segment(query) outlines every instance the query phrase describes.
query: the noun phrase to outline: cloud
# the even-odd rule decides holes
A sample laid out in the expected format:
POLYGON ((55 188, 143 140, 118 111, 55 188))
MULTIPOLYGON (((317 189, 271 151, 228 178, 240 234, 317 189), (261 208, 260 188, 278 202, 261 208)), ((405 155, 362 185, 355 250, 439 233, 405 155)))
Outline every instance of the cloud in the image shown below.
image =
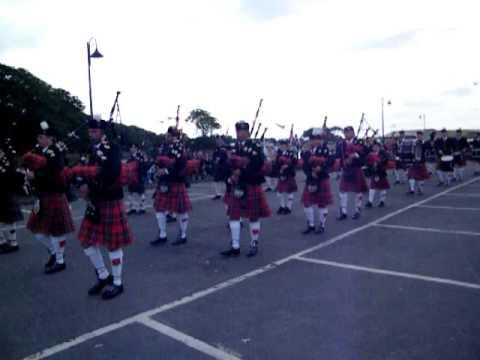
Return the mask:
POLYGON ((17 49, 34 48, 38 44, 37 39, 38 33, 32 32, 28 32, 13 25, 5 23, 0 23, 0 34, 2 34, 0 38, 0 55, 6 52, 10 49, 17 49))
POLYGON ((290 0, 241 0, 241 8, 247 16, 253 17, 254 19, 259 20, 265 21, 288 15, 293 12, 298 1, 290 0))
POLYGON ((419 33, 421 30, 410 30, 392 35, 381 39, 377 39, 367 42, 360 46, 360 49, 366 49, 364 50, 373 49, 396 49, 405 47, 411 44, 419 33))
POLYGON ((449 96, 463 97, 472 95, 473 91, 472 87, 459 87, 457 88, 451 89, 444 92, 444 95, 449 96))

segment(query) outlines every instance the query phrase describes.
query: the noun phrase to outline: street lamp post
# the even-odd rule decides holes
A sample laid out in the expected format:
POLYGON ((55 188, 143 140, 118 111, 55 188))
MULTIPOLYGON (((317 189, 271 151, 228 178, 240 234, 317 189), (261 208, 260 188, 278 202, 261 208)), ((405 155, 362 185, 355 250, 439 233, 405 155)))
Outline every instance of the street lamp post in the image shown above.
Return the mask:
POLYGON ((92 96, 91 75, 91 59, 94 58, 102 58, 103 56, 98 50, 97 42, 96 39, 92 38, 87 42, 87 48, 88 70, 88 75, 89 91, 89 95, 90 115, 93 120, 93 113, 92 96), (92 54, 91 52, 91 45, 90 45, 93 40, 95 43, 95 50, 92 54))
MULTIPOLYGON (((381 120, 382 126, 382 140, 384 143, 385 139, 385 127, 384 110, 384 97, 382 97, 381 100, 381 120)), ((391 101, 389 99, 387 102, 387 105, 391 105, 391 101)))

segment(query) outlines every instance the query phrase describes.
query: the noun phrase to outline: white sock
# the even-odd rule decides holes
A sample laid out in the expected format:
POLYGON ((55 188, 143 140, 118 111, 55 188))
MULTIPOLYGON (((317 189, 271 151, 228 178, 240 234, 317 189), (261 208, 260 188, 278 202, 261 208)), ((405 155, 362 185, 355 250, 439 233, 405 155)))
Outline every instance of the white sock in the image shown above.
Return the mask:
POLYGON ((55 251, 56 261, 59 265, 64 263, 64 254, 66 242, 65 236, 61 236, 57 237, 51 236, 51 241, 53 245, 53 247, 55 251))
POLYGON ((166 212, 156 212, 156 217, 159 229, 160 235, 161 238, 165 238, 167 236, 166 227, 167 229, 166 216, 166 212))
POLYGON ((122 285, 122 278, 123 254, 123 249, 119 249, 114 251, 109 252, 109 256, 111 263, 112 270, 113 280, 114 285, 118 286, 122 285))
POLYGON ((140 204, 139 208, 142 210, 145 210, 145 203, 146 199, 145 194, 141 194, 140 199, 140 204))
POLYGON ((287 202, 287 208, 290 210, 292 210, 293 207, 294 195, 293 193, 289 193, 288 195, 287 202))
POLYGON ((409 183, 410 191, 413 191, 411 192, 415 191, 415 179, 411 178, 413 179, 409 179, 409 183))
POLYGON ((395 179, 398 183, 400 181, 399 170, 395 169, 394 172, 395 179))
POLYGON ((44 245, 48 250, 51 255, 55 254, 55 250, 52 243, 51 239, 47 236, 43 234, 35 234, 35 239, 44 245))
POLYGON ((326 208, 319 208, 319 217, 320 223, 322 227, 325 227, 328 214, 328 209, 326 208))
POLYGON ((188 213, 183 213, 185 214, 179 214, 178 217, 178 221, 181 234, 181 238, 183 239, 187 237, 186 232, 187 232, 189 216, 188 213))
POLYGON ((418 190, 421 192, 423 192, 424 185, 424 181, 418 181, 418 190))
POLYGON ((340 206, 342 214, 346 214, 347 212, 347 211, 348 193, 341 192, 339 193, 340 201, 340 206))
POLYGON ((252 246, 256 246, 258 243, 260 232, 260 221, 256 221, 254 222, 250 222, 249 226, 250 228, 251 244, 252 246))
POLYGON ((436 172, 438 179, 440 183, 444 183, 445 182, 444 175, 443 171, 439 170, 436 171, 436 172))
POLYGON ((215 182, 213 183, 214 189, 214 191, 216 196, 220 196, 221 195, 220 190, 220 184, 219 182, 215 182))
POLYGON ((286 207, 286 203, 285 194, 283 193, 278 193, 277 191, 277 195, 279 199, 280 205, 281 208, 285 208, 286 207))
POLYGON ((11 223, 13 224, 7 224, 6 228, 8 233, 7 238, 9 243, 13 246, 17 246, 18 245, 17 238, 16 227, 16 223, 11 223))
POLYGON ((88 256, 92 264, 96 270, 98 275, 99 279, 103 280, 107 278, 109 275, 109 273, 105 265, 104 260, 99 247, 97 246, 92 246, 85 249, 84 248, 84 253, 88 256))
POLYGON ((458 171, 459 180, 463 180, 464 176, 464 168, 462 167, 463 168, 459 168, 458 171))
POLYGON ((362 206, 363 198, 363 194, 361 193, 357 193, 355 198, 355 202, 356 212, 360 212, 362 206))
POLYGON ((133 193, 128 193, 128 210, 133 210, 134 208, 134 200, 133 193))
POLYGON ((309 227, 313 227, 315 225, 314 222, 314 210, 313 206, 309 206, 311 207, 304 207, 304 210, 307 221, 307 223, 309 227))
POLYGON ((5 236, 3 231, 0 231, 0 245, 2 245, 6 243, 7 241, 6 237, 5 236))
POLYGON ((380 202, 385 202, 387 194, 387 190, 384 190, 380 191, 380 202))
POLYGON ((241 248, 240 247, 240 234, 241 228, 240 221, 238 220, 231 220, 229 223, 230 228, 231 232, 232 243, 231 244, 232 248, 237 249, 241 248))
POLYGON ((376 190, 374 189, 370 189, 369 192, 369 202, 372 203, 374 202, 375 194, 376 194, 376 190))

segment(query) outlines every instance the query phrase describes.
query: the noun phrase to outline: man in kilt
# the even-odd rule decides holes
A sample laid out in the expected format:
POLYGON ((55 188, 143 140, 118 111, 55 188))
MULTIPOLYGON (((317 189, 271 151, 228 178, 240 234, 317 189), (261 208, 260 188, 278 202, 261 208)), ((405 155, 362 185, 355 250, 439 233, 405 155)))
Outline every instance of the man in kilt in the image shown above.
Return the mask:
POLYGON ((212 200, 218 200, 222 198, 221 188, 227 179, 229 171, 227 149, 227 145, 223 143, 219 143, 214 152, 212 158, 213 165, 214 189, 215 194, 212 200))
POLYGON ((394 153, 396 161, 394 173, 395 177, 395 183, 396 185, 405 183, 407 165, 403 158, 402 149, 402 144, 405 139, 405 131, 401 130, 395 144, 394 153))
POLYGON ((476 176, 480 175, 480 132, 477 132, 473 141, 472 142, 472 159, 475 163, 474 168, 474 176, 476 176))
POLYGON ((371 150, 367 156, 366 161, 366 168, 365 172, 370 181, 369 184, 369 195, 368 200, 365 206, 367 208, 373 208, 376 194, 379 193, 379 200, 378 207, 384 207, 388 189, 390 189, 390 185, 388 180, 387 165, 389 160, 387 152, 383 150, 380 143, 374 141, 371 150))
POLYGON ((25 176, 17 170, 16 163, 16 153, 11 144, 11 139, 5 137, 0 144, 0 226, 4 229, 0 231, 0 254, 5 254, 14 252, 19 250, 16 233, 16 222, 21 221, 23 216, 15 196, 24 183, 25 176))
POLYGON ((334 163, 334 158, 331 156, 325 139, 326 133, 322 128, 313 128, 310 140, 310 149, 302 152, 303 170, 306 176, 306 181, 304 190, 302 196, 302 201, 307 222, 307 229, 302 232, 304 234, 309 234, 313 232, 320 234, 324 232, 328 213, 328 206, 333 203, 333 198, 330 186, 330 182, 329 173, 334 163), (315 213, 316 207, 318 211, 319 225, 316 231, 315 224, 315 213))
POLYGON ((413 162, 408 169, 409 190, 408 194, 412 195, 415 194, 415 188, 419 195, 423 195, 423 188, 425 180, 428 180, 430 177, 426 164, 426 149, 425 144, 423 138, 423 131, 417 131, 416 135, 417 137, 415 145, 415 152, 413 162))
POLYGON ((95 175, 89 178, 85 178, 85 182, 80 185, 80 192, 87 202, 87 206, 78 236, 85 253, 90 260, 96 271, 98 281, 87 291, 90 296, 102 294, 104 300, 112 299, 124 292, 122 281, 122 269, 124 258, 123 248, 131 244, 133 239, 128 223, 123 201, 123 189, 119 180, 121 173, 121 152, 119 146, 108 141, 104 132, 108 123, 97 117, 89 120, 88 133, 92 144, 88 158, 88 165, 95 169, 95 175), (111 275, 108 271, 103 258, 100 247, 104 247, 108 252, 111 265, 111 275))
POLYGON ((156 217, 159 229, 159 235, 157 239, 151 241, 151 245, 155 246, 167 243, 167 214, 175 214, 179 225, 179 237, 172 243, 173 247, 187 243, 187 232, 189 217, 188 213, 193 209, 188 194, 186 187, 187 163, 186 151, 180 139, 180 134, 179 130, 173 127, 169 127, 166 136, 166 146, 161 147, 161 152, 157 158, 157 170, 156 174, 157 180, 157 187, 154 196, 154 208, 156 212, 156 217))
POLYGON ((344 130, 345 139, 340 140, 337 144, 336 149, 336 155, 340 160, 340 165, 342 170, 339 189, 340 205, 340 214, 337 220, 343 220, 347 219, 347 213, 348 193, 355 193, 355 212, 352 218, 357 220, 360 216, 363 198, 363 193, 367 192, 368 188, 362 168, 365 157, 364 147, 355 137, 355 133, 352 126, 347 126, 344 130))
POLYGON ((456 136, 453 142, 454 146, 454 179, 459 181, 463 181, 466 164, 466 153, 470 147, 466 138, 462 134, 462 130, 458 129, 456 132, 456 136))
POLYGON ((31 181, 36 199, 30 216, 27 223, 27 227, 35 236, 49 251, 50 257, 45 266, 45 274, 52 274, 66 269, 64 254, 66 243, 66 235, 74 231, 74 225, 66 195, 67 187, 62 174, 64 167, 64 160, 63 147, 56 144, 54 138, 54 132, 47 122, 42 121, 37 137, 37 144, 32 153, 33 160, 28 166, 35 171, 27 173, 31 181))
POLYGON ((133 143, 130 148, 130 158, 128 159, 128 163, 137 162, 138 165, 137 170, 137 177, 138 181, 136 183, 128 185, 128 209, 127 214, 143 214, 146 212, 145 207, 145 184, 147 175, 148 167, 148 159, 146 155, 142 150, 141 147, 133 143))
POLYGON ((280 140, 279 145, 281 146, 278 150, 274 167, 278 168, 279 177, 276 190, 280 205, 279 209, 277 210, 277 214, 282 215, 286 215, 292 212, 294 198, 294 194, 298 189, 295 177, 296 177, 297 153, 289 148, 289 140, 280 140))
POLYGON ((441 137, 436 140, 434 145, 436 150, 438 162, 437 165, 437 175, 439 179, 438 187, 444 185, 449 186, 453 176, 454 167, 453 166, 453 161, 442 161, 442 156, 453 156, 454 148, 454 141, 452 138, 448 137, 448 133, 446 129, 441 129, 441 137))
POLYGON ((239 121, 235 125, 237 136, 237 140, 230 156, 230 164, 231 168, 230 175, 227 181, 227 190, 225 196, 225 201, 227 205, 227 215, 230 220, 229 224, 231 233, 231 248, 220 253, 226 257, 232 257, 240 255, 240 242, 241 218, 249 219, 251 241, 249 251, 246 257, 252 257, 257 254, 260 234, 260 219, 268 217, 272 215, 261 185, 265 182, 263 171, 263 167, 265 160, 262 148, 249 138, 249 124, 243 121, 239 121))

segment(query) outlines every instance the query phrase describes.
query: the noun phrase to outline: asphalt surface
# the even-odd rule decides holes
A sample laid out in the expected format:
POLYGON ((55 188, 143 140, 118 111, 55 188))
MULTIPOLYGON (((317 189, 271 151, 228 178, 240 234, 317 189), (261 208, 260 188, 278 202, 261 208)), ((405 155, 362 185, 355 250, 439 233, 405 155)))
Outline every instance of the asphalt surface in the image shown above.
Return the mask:
MULTIPOLYGON (((42 358, 65 359, 352 359, 479 359, 480 297, 480 180, 469 173, 464 183, 455 183, 449 188, 438 188, 433 180, 427 183, 424 196, 406 196, 406 185, 393 186, 387 198, 387 208, 364 210, 360 220, 336 221, 337 205, 331 207, 326 234, 302 236, 305 223, 298 193, 293 214, 288 216, 275 215, 262 223, 261 246, 257 257, 250 259, 243 256, 248 247, 248 224, 242 230, 242 256, 234 259, 221 259, 219 252, 229 247, 229 239, 223 202, 210 200, 211 184, 195 184, 190 190, 194 208, 191 218, 188 244, 182 247, 163 246, 153 249, 148 242, 157 236, 157 225, 151 208, 146 215, 129 217, 136 241, 125 252, 124 276, 125 294, 109 302, 87 296, 87 290, 95 281, 94 271, 73 235, 68 238, 66 258, 67 271, 49 276, 43 274, 43 265, 47 258, 46 250, 24 229, 19 230, 20 252, 0 257, 0 359, 42 358)), ((73 203, 73 216, 80 220, 83 210, 83 203, 73 203)), ((175 240, 177 224, 169 224, 169 241, 175 240)), ((273 211, 279 207, 275 195, 269 193, 269 202, 273 211)), ((338 184, 332 180, 335 193, 338 184)))

